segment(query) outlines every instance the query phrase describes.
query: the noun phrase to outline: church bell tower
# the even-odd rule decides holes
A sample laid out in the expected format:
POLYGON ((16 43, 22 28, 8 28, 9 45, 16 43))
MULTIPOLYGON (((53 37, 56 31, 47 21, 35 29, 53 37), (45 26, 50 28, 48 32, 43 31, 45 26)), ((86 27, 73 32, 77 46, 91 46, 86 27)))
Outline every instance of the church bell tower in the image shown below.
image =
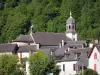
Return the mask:
POLYGON ((67 19, 66 24, 66 36, 68 37, 73 41, 77 41, 77 37, 76 26, 75 20, 73 19, 71 11, 70 12, 70 17, 67 19))

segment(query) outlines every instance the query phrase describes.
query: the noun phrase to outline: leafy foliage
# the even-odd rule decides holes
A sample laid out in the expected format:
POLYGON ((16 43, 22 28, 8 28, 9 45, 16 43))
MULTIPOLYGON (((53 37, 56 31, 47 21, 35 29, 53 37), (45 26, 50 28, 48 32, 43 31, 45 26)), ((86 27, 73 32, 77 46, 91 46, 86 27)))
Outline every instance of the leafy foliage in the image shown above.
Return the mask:
POLYGON ((16 69, 18 70, 16 70, 12 73, 10 74, 13 75, 24 75, 24 71, 20 70, 16 69))
POLYGON ((100 0, 0 0, 0 42, 7 42, 7 41, 15 39, 19 34, 27 34, 32 23, 34 26, 34 31, 52 32, 65 32, 66 30, 65 28, 66 24, 66 20, 69 16, 69 12, 71 9, 73 17, 75 18, 77 27, 77 31, 79 35, 78 38, 84 40, 90 40, 99 39, 100 35, 100 4, 100 0))
MULTIPOLYGON (((95 71, 91 69, 88 69, 84 70, 83 74, 84 72, 84 75, 97 75, 99 74, 95 71)), ((79 74, 82 75, 82 72, 79 74)))
POLYGON ((31 54, 29 58, 29 64, 30 74, 33 75, 42 75, 42 73, 47 65, 48 59, 46 55, 42 52, 39 51, 39 52, 31 54))
POLYGON ((48 65, 46 67, 44 72, 49 73, 53 73, 55 75, 59 75, 60 70, 56 65, 56 63, 54 59, 52 57, 50 60, 49 58, 48 65))
POLYGON ((30 74, 33 75, 47 75, 47 73, 54 73, 54 75, 58 75, 58 74, 60 70, 57 68, 56 63, 53 59, 48 59, 50 58, 41 51, 36 52, 38 53, 34 53, 30 55, 29 60, 29 64, 30 74))
POLYGON ((0 55, 0 75, 11 75, 9 74, 13 73, 14 70, 16 70, 17 63, 18 62, 17 57, 18 56, 7 54, 2 54, 4 55, 0 55))

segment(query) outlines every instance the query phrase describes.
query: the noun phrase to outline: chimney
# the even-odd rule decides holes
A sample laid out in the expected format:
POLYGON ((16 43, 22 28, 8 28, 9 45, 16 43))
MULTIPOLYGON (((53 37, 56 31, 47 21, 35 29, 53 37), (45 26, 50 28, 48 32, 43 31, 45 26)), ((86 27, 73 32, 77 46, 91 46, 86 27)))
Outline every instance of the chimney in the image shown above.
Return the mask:
POLYGON ((70 51, 70 47, 68 47, 68 51, 70 51))
POLYGON ((82 48, 84 48, 84 44, 82 44, 82 48))
POLYGON ((65 58, 67 58, 66 53, 66 49, 65 52, 65 58))
POLYGON ((78 58, 78 54, 76 52, 76 60, 78 58))
POLYGON ((59 43, 59 48, 61 48, 61 43, 59 43))
POLYGON ((66 49, 65 52, 66 54, 66 49))
POLYGON ((64 40, 62 40, 62 46, 64 46, 64 40))

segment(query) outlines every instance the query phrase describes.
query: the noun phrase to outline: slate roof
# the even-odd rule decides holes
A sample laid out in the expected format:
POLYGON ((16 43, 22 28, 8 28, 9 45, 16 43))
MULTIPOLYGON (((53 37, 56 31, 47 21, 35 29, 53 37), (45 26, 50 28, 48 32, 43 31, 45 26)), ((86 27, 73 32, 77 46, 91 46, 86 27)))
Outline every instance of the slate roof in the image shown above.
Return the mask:
POLYGON ((85 48, 84 49, 75 49, 75 50, 71 50, 66 52, 66 53, 63 54, 62 53, 63 57, 59 61, 61 62, 66 62, 66 61, 69 62, 69 61, 77 61, 78 66, 81 66, 83 64, 84 66, 87 66, 88 65, 88 55, 87 55, 87 51, 90 51, 88 48, 85 49, 85 48), (76 54, 75 54, 75 51, 76 53, 82 53, 82 54, 80 54, 80 56, 76 58, 76 54), (82 61, 83 61, 83 62, 82 61), (82 62, 82 63, 81 63, 82 62))
POLYGON ((31 36, 32 35, 20 35, 12 42, 34 42, 34 41, 31 36))
POLYGON ((88 49, 84 48, 86 49, 82 48, 82 45, 86 42, 84 41, 68 41, 67 40, 66 45, 62 46, 64 47, 58 48, 55 52, 55 54, 58 56, 59 55, 63 56, 61 55, 64 55, 65 51, 69 50, 67 49, 70 48, 70 51, 75 50, 76 52, 76 50, 80 52, 80 51, 84 51, 88 49))
POLYGON ((77 61, 78 60, 74 54, 70 54, 69 56, 64 56, 60 61, 66 62, 67 61, 77 61))
POLYGON ((78 42, 73 41, 73 43, 71 42, 68 43, 67 41, 66 45, 62 46, 64 47, 59 48, 55 51, 55 55, 58 56, 66 56, 68 58, 65 58, 65 57, 60 60, 61 61, 75 61, 79 59, 77 58, 76 60, 76 54, 78 53, 82 54, 80 53, 87 55, 88 56, 89 51, 90 53, 90 48, 85 48, 87 47, 82 48, 82 46, 83 42, 80 42, 76 41, 78 42), (70 49, 69 47, 70 47, 71 47, 70 49), (68 47, 69 49, 68 51, 68 47), (66 50, 66 54, 65 52, 66 50), (81 45, 81 43, 82 43, 82 44, 81 45))
POLYGON ((11 52, 16 53, 16 52, 18 48, 17 44, 0 44, 0 53, 9 52, 11 52))
POLYGON ((77 44, 81 44, 80 45, 84 44, 87 45, 86 41, 66 41, 66 44, 75 44, 73 45, 77 44))
POLYGON ((81 54, 76 64, 78 66, 88 66, 89 62, 88 63, 89 60, 87 55, 85 54, 81 54))
POLYGON ((51 49, 49 48, 45 49, 39 49, 45 53, 45 54, 50 55, 51 49))
POLYGON ((34 45, 29 45, 25 46, 19 46, 19 48, 17 52, 25 52, 36 51, 36 46, 34 45))
POLYGON ((47 46, 43 45, 43 47, 41 44, 40 49, 42 49, 53 48, 58 48, 60 46, 47 46))
POLYGON ((35 32, 37 33, 33 33, 33 37, 36 43, 39 43, 41 45, 52 45, 50 46, 55 45, 55 46, 59 45, 59 44, 62 40, 67 41, 71 41, 71 39, 67 37, 65 33, 54 33, 50 32, 52 33, 48 32, 35 32))
POLYGON ((89 48, 80 48, 76 49, 72 49, 69 51, 78 53, 82 52, 83 53, 90 52, 91 49, 89 48))

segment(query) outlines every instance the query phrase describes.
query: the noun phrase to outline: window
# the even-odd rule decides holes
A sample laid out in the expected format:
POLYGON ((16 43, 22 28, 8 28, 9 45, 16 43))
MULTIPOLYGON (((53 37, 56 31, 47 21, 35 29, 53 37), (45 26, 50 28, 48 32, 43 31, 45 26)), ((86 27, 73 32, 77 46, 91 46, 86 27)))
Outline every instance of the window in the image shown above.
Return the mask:
POLYGON ((71 26, 69 26, 69 29, 71 29, 71 26))
POLYGON ((94 56, 94 60, 98 59, 97 58, 97 53, 95 51, 94 56))
POLYGON ((65 71, 65 64, 63 64, 63 71, 65 71))
POLYGON ((73 64, 73 69, 75 72, 76 68, 76 64, 73 64))

